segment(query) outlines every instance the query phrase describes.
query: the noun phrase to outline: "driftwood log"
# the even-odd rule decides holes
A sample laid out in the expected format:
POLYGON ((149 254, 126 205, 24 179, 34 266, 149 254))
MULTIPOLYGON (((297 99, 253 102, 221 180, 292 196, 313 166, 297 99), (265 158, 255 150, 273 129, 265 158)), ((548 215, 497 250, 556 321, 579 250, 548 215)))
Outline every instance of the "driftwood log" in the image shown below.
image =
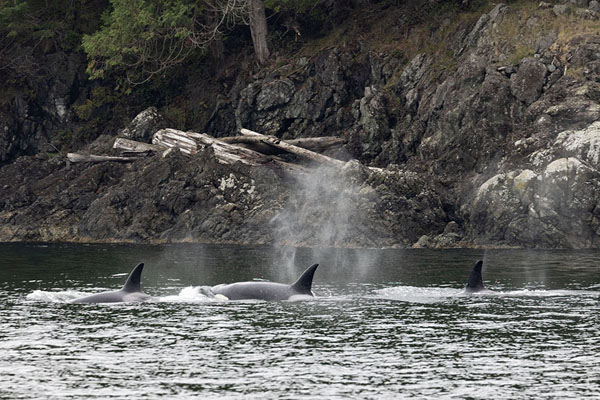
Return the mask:
MULTIPOLYGON (((322 137, 305 138, 286 140, 286 143, 316 152, 321 152, 336 147, 338 147, 346 143, 345 138, 330 136, 322 137)), ((263 142, 264 138, 263 136, 249 136, 237 136, 218 138, 224 142, 234 144, 240 144, 264 154, 276 154, 287 153, 283 149, 272 146, 263 142)))
POLYGON ((177 148, 183 153, 189 155, 194 155, 200 150, 205 148, 211 146, 218 160, 225 164, 232 164, 238 161, 249 165, 264 164, 270 160, 264 155, 242 147, 223 142, 208 135, 192 132, 181 131, 169 128, 157 131, 153 137, 153 144, 169 148, 177 148))
POLYGON ((333 136, 323 136, 325 137, 302 138, 287 140, 285 142, 305 149, 310 150, 317 152, 321 152, 332 148, 341 146, 347 142, 345 138, 333 136))
MULTIPOLYGON (((346 163, 343 161, 317 153, 313 151, 303 148, 298 145, 289 144, 290 141, 284 141, 272 136, 264 135, 248 129, 243 128, 239 131, 242 135, 255 138, 260 138, 263 144, 264 143, 290 153, 297 155, 306 159, 320 163, 327 164, 339 167, 343 167, 346 163)), ((373 172, 382 173, 387 173, 383 168, 365 166, 366 169, 373 172)), ((298 139, 298 144, 307 139, 298 139)))
POLYGON ((153 137, 152 144, 138 142, 123 138, 117 138, 112 147, 120 151, 121 156, 106 156, 69 153, 67 157, 71 162, 100 162, 107 161, 130 162, 142 157, 164 152, 170 149, 176 149, 187 155, 193 155, 204 149, 210 147, 219 163, 226 164, 232 164, 239 162, 248 165, 262 165, 269 164, 290 170, 306 171, 304 166, 285 161, 276 155, 285 153, 292 154, 304 160, 342 167, 345 162, 321 154, 312 150, 322 151, 345 143, 344 138, 334 137, 323 137, 296 139, 285 141, 272 136, 265 135, 246 129, 241 130, 242 136, 215 138, 210 135, 167 128, 157 131, 153 137))
POLYGON ((199 133, 182 131, 168 128, 160 130, 154 134, 153 140, 153 144, 169 148, 178 148, 185 154, 192 155, 204 148, 211 147, 218 161, 223 164, 232 164, 236 162, 240 162, 247 165, 264 165, 270 163, 284 168, 296 170, 303 170, 303 168, 284 161, 276 157, 271 156, 237 145, 228 143, 209 135, 199 133))
POLYGON ((152 144, 145 143, 139 142, 124 138, 116 138, 112 148, 119 150, 122 156, 147 156, 156 154, 164 151, 166 149, 164 147, 152 144))
POLYGON ((261 142, 268 145, 281 150, 285 152, 293 154, 310 161, 342 167, 346 162, 300 147, 289 143, 272 136, 263 135, 259 133, 243 128, 239 131, 244 135, 261 139, 261 142))
POLYGON ((286 153, 282 150, 269 145, 263 142, 262 138, 257 137, 243 136, 235 136, 231 137, 223 137, 218 139, 222 141, 229 144, 242 146, 251 150, 267 155, 276 155, 286 153))
POLYGON ((199 147, 198 138, 201 134, 190 132, 186 132, 168 128, 167 129, 163 129, 156 132, 153 137, 152 142, 155 145, 161 146, 165 148, 178 148, 183 153, 189 155, 196 154, 201 147, 199 147))
POLYGON ((120 162, 131 162, 139 159, 139 157, 130 157, 114 156, 96 155, 90 154, 68 153, 66 158, 71 162, 75 163, 86 162, 103 162, 107 161, 120 162))

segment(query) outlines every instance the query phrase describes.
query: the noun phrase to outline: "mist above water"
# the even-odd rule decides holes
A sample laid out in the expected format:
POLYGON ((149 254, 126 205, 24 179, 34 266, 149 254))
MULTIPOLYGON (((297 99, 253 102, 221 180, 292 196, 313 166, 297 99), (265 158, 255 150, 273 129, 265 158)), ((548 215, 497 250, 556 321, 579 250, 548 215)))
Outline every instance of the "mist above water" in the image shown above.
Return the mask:
POLYGON ((318 263, 334 255, 335 265, 325 266, 331 268, 340 268, 350 263, 365 272, 377 263, 377 257, 357 249, 351 253, 336 251, 335 248, 360 247, 370 247, 373 243, 368 234, 371 228, 368 223, 368 213, 374 202, 372 189, 362 183, 359 166, 349 163, 343 168, 322 165, 297 176, 294 188, 282 210, 272 221, 273 233, 275 240, 275 256, 280 259, 285 270, 289 271, 288 279, 295 279, 291 274, 298 262, 296 257, 297 247, 311 247, 310 251, 313 255, 313 262, 318 263))
POLYGON ((325 247, 351 247, 368 240, 359 225, 365 218, 366 209, 362 208, 365 198, 366 191, 361 191, 362 187, 346 168, 342 169, 334 167, 321 166, 297 176, 293 191, 290 195, 288 201, 278 215, 272 221, 274 236, 279 244, 325 247))

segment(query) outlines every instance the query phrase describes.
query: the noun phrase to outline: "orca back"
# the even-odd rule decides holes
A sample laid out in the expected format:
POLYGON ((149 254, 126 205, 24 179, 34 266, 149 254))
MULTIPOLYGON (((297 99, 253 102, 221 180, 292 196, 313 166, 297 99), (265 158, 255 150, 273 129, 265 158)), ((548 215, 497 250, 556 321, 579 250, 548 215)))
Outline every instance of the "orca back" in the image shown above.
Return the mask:
POLYGON ((312 295, 312 283, 315 271, 320 264, 313 264, 303 272, 303 274, 299 277, 297 281, 290 286, 292 289, 300 294, 312 295))
POLYGON ((127 292, 141 292, 141 274, 145 263, 139 263, 132 271, 129 276, 122 289, 122 291, 127 292))
POLYGON ((482 277, 482 269, 483 261, 479 260, 475 265, 469 277, 468 283, 465 289, 468 291, 478 291, 486 289, 483 284, 482 277))

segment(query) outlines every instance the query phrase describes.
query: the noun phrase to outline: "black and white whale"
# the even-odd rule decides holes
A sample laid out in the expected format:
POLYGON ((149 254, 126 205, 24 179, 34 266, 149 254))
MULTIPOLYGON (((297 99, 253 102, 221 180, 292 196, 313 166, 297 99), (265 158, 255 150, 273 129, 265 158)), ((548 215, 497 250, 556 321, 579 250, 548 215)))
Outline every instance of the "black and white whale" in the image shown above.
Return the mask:
POLYGON ((217 296, 223 296, 230 300, 245 300, 249 299, 266 300, 288 300, 301 299, 304 297, 313 297, 312 284, 314 274, 319 264, 313 264, 303 272, 296 282, 290 285, 281 283, 258 281, 240 282, 228 284, 222 284, 212 287, 211 291, 217 296))
POLYGON ((484 287, 482 277, 482 271, 483 261, 479 260, 475 265, 469 277, 467 284, 465 288, 465 293, 469 294, 472 293, 481 293, 492 292, 492 291, 484 287))
POLYGON ((141 287, 141 274, 145 263, 139 263, 131 272, 122 289, 115 291, 108 291, 73 300, 72 303, 104 303, 127 302, 137 302, 149 300, 152 297, 142 292, 141 287))

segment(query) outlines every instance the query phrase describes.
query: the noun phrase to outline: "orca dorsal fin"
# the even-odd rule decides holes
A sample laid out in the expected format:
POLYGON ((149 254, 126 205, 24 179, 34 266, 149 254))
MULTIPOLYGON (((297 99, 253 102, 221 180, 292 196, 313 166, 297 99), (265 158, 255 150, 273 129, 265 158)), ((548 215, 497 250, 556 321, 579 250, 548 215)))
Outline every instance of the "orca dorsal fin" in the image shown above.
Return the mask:
POLYGON ((128 292, 141 292, 141 274, 145 263, 139 263, 132 271, 129 276, 122 289, 123 291, 128 292))
POLYGON ((291 288, 302 294, 312 294, 312 283, 315 272, 319 264, 313 264, 305 270, 295 283, 291 284, 291 288))
POLYGON ((475 265, 470 275, 466 288, 469 289, 475 289, 473 290, 483 289, 484 287, 482 279, 482 272, 481 274, 482 269, 483 261, 479 260, 475 265))

